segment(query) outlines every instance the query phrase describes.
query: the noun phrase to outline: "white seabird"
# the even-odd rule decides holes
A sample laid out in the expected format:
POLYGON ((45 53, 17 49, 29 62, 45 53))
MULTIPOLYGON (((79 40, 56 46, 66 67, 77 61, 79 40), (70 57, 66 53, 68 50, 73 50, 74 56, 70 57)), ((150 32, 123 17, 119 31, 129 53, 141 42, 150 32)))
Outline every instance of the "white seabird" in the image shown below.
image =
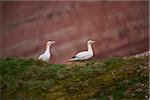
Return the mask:
POLYGON ((74 56, 75 57, 68 60, 70 61, 83 60, 89 59, 93 57, 93 52, 92 45, 91 44, 95 43, 95 41, 89 40, 88 39, 87 46, 88 50, 87 51, 83 51, 78 53, 74 56))
POLYGON ((38 59, 44 61, 49 62, 51 56, 50 51, 51 45, 55 43, 55 41, 48 41, 46 44, 46 48, 44 53, 40 55, 38 59))

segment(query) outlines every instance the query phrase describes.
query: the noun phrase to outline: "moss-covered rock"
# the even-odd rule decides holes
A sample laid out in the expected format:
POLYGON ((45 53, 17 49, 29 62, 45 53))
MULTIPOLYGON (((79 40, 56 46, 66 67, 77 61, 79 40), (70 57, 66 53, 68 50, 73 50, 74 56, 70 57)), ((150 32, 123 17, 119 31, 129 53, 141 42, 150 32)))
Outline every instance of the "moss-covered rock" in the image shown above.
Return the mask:
POLYGON ((123 100, 121 99, 127 100, 131 99, 132 100, 144 100, 149 98, 148 91, 149 93, 149 65, 148 67, 149 60, 149 56, 144 56, 146 57, 124 59, 120 58, 114 58, 99 60, 94 60, 79 62, 75 62, 63 65, 59 64, 50 64, 35 60, 31 59, 1 59, 0 62, 1 71, 0 80, 1 96, 2 100, 11 100, 13 99, 18 100, 22 99, 33 100, 110 100, 108 99, 117 100, 123 100))

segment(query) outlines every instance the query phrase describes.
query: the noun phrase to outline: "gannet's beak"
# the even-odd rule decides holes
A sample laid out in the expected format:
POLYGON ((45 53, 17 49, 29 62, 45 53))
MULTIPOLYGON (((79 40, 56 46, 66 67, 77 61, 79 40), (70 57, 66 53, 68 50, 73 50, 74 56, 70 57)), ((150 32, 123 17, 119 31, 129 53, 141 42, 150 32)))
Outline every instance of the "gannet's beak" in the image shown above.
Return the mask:
POLYGON ((95 43, 95 41, 90 41, 93 43, 95 43))
POLYGON ((51 41, 51 44, 54 44, 55 42, 56 41, 51 41))

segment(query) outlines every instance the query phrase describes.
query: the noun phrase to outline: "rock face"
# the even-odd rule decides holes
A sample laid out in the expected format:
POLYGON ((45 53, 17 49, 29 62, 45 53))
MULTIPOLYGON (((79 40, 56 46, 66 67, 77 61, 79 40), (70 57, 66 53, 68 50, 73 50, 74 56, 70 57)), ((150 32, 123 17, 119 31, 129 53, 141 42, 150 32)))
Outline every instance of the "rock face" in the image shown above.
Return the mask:
POLYGON ((122 57, 125 59, 134 58, 138 58, 146 56, 150 56, 150 51, 147 51, 145 52, 133 55, 126 57, 128 56, 122 57))
POLYGON ((2 32, 0 33, 1 39, 0 45, 1 47, 1 57, 25 57, 29 58, 30 57, 37 58, 44 48, 46 40, 55 40, 56 44, 52 50, 53 57, 51 63, 65 63, 77 52, 86 49, 86 45, 87 40, 92 39, 96 41, 94 46, 95 58, 101 58, 113 56, 121 56, 139 53, 143 52, 148 50, 148 42, 149 38, 148 34, 149 24, 149 10, 148 1, 124 2, 112 1, 114 2, 68 2, 20 2, 1 2, 1 6, 2 10, 1 14, 2 24, 2 32))

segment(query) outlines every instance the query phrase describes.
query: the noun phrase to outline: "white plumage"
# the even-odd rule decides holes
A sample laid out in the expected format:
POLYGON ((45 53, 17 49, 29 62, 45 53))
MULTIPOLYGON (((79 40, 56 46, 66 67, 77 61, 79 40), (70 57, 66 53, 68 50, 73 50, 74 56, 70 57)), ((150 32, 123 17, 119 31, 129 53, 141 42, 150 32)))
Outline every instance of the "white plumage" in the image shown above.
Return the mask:
POLYGON ((40 55, 38 59, 44 61, 49 62, 50 58, 51 58, 50 49, 51 45, 55 43, 55 41, 48 41, 46 44, 46 48, 44 53, 40 55))
POLYGON ((89 59, 93 57, 93 51, 91 43, 92 44, 96 42, 94 41, 90 40, 87 42, 87 46, 88 50, 87 51, 83 51, 78 53, 74 56, 75 57, 68 60, 70 61, 83 60, 89 59))

